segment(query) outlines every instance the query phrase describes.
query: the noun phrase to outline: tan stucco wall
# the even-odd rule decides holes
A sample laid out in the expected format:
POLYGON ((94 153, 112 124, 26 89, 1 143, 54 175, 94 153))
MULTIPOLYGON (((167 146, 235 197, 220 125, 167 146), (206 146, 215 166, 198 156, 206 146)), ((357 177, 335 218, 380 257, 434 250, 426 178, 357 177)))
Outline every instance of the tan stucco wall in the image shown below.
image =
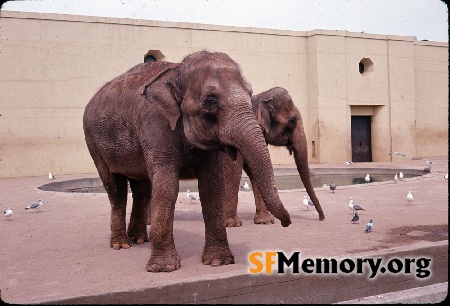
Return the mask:
MULTIPOLYGON (((144 54, 149 50, 161 50, 167 61, 178 62, 187 54, 203 49, 226 52, 240 65, 244 75, 251 84, 255 94, 275 86, 286 87, 303 116, 307 136, 310 161, 317 163, 342 162, 351 159, 350 122, 352 114, 372 114, 372 147, 374 161, 390 161, 389 150, 407 152, 407 157, 447 155, 448 123, 448 44, 444 43, 414 41, 411 37, 403 37, 320 30, 301 32, 123 19, 0 11, 0 177, 17 176, 95 172, 95 168, 87 150, 82 129, 82 115, 86 104, 100 86, 143 60, 144 54), (366 56, 374 62, 374 72, 370 78, 362 77, 358 70, 358 62, 366 56), (315 157, 312 156, 312 141, 315 141, 315 157)), ((286 149, 269 147, 274 164, 294 164, 286 149)))

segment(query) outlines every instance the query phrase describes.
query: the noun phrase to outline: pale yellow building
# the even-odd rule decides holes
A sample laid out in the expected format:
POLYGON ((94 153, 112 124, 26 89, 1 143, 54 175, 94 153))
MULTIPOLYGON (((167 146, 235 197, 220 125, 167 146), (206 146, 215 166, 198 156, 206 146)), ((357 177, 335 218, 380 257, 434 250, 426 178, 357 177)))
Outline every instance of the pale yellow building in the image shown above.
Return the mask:
MULTIPOLYGON (((255 94, 276 86, 287 88, 303 116, 308 142, 310 163, 339 163, 358 158, 369 158, 373 161, 387 161, 429 156, 448 156, 448 43, 416 40, 412 37, 407 37, 321 30, 301 32, 125 19, 1 11, 0 27, 0 177, 45 175, 49 172, 57 174, 92 173, 96 171, 84 141, 82 118, 85 105, 103 84, 144 60, 144 55, 150 50, 158 50, 157 59, 178 62, 187 54, 203 49, 225 52, 240 64, 244 75, 251 84, 255 94), (402 151, 407 157, 388 155, 392 151, 402 151), (364 151, 363 157, 354 154, 364 151)), ((286 149, 270 147, 273 164, 295 164, 286 149)))

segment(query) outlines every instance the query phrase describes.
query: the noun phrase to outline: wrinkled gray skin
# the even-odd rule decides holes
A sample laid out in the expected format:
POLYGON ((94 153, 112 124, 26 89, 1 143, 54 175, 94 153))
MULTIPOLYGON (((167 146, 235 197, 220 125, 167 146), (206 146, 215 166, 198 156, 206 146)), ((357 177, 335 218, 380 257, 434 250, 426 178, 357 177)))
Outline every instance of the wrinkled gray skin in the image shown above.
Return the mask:
MULTIPOLYGON (((319 220, 324 220, 324 215, 318 199, 316 196, 311 182, 308 163, 307 143, 301 115, 295 106, 290 96, 286 90, 280 87, 276 87, 260 94, 252 96, 252 108, 264 135, 265 141, 269 144, 276 146, 283 146, 287 148, 291 155, 293 152, 295 161, 299 174, 308 194, 315 205, 315 207, 319 214, 319 220)), ((225 213, 227 227, 234 227, 241 226, 242 222, 237 215, 238 196, 240 180, 243 168, 248 174, 252 184, 255 199, 256 211, 254 223, 259 224, 274 224, 274 219, 266 207, 257 184, 253 184, 254 178, 245 160, 239 155, 234 163, 228 156, 225 156, 226 196, 226 206, 225 213)))
POLYGON ((83 123, 86 143, 107 192, 111 207, 111 235, 110 244, 114 249, 129 248, 132 240, 141 243, 149 240, 147 233, 147 215, 151 212, 150 221, 151 255, 146 267, 147 271, 156 272, 164 271, 169 272, 180 268, 181 262, 174 245, 173 229, 174 209, 179 190, 179 175, 184 170, 193 168, 197 177, 205 228, 205 244, 202 257, 203 264, 218 266, 234 263, 234 258, 229 248, 224 220, 225 181, 223 165, 224 151, 234 153, 238 150, 246 159, 255 179, 255 183, 264 191, 262 195, 270 211, 285 227, 291 223, 290 217, 280 201, 274 182, 273 170, 263 136, 251 108, 251 87, 243 78, 236 63, 225 54, 202 51, 187 56, 181 63, 151 62, 140 64, 106 84, 96 93, 85 108, 83 123), (126 225, 127 182, 129 182, 133 198, 133 204, 128 231, 126 225))

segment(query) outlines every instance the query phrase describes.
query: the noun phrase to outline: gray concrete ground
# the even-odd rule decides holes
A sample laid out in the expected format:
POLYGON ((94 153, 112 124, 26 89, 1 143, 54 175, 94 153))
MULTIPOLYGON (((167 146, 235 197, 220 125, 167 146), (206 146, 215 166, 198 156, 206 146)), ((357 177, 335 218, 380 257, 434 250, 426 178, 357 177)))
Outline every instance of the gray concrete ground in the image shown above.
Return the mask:
MULTIPOLYGON (((204 266, 200 261, 204 238, 204 227, 199 203, 191 203, 182 189, 177 200, 174 225, 175 244, 182 261, 181 269, 170 273, 147 273, 144 267, 150 255, 149 244, 135 245, 130 249, 115 251, 109 247, 109 235, 110 207, 106 194, 72 193, 41 191, 37 187, 50 182, 46 174, 41 177, 0 178, 0 196, 3 210, 10 206, 14 212, 11 220, 0 221, 1 242, 0 288, 2 300, 9 303, 222 303, 335 303, 344 301, 377 303, 372 297, 414 288, 425 291, 432 285, 441 286, 433 301, 439 301, 448 278, 448 181, 443 179, 448 170, 448 158, 427 158, 405 161, 395 156, 395 162, 387 163, 324 164, 311 166, 312 171, 330 173, 343 172, 349 168, 369 173, 386 169, 421 170, 427 166, 424 160, 434 160, 431 173, 397 182, 379 182, 366 185, 338 186, 334 194, 320 186, 315 189, 327 219, 321 223, 314 209, 308 211, 301 203, 306 192, 302 189, 280 191, 280 196, 293 221, 291 226, 283 229, 277 219, 274 225, 253 225, 254 207, 252 192, 240 192, 238 212, 244 226, 227 230, 230 247, 235 257, 236 264, 219 267, 204 266), (255 251, 300 251, 302 258, 349 258, 385 256, 416 257, 428 256, 432 259, 431 274, 427 279, 419 279, 413 274, 378 276, 373 282, 367 275, 320 275, 278 276, 271 278, 265 275, 250 275, 248 255, 255 251), (350 222, 353 215, 347 205, 350 196, 367 210, 360 213, 360 224, 350 222), (40 212, 24 210, 26 206, 38 199, 45 200, 40 212), (364 228, 369 219, 373 219, 374 231, 366 234, 364 228), (405 199, 410 190, 416 199, 409 205, 405 199)), ((53 173, 59 181, 98 176, 97 174, 75 175, 60 175, 53 173)), ((286 167, 275 167, 276 175, 286 171, 286 167)), ((130 204, 127 208, 128 217, 131 210, 130 204)))

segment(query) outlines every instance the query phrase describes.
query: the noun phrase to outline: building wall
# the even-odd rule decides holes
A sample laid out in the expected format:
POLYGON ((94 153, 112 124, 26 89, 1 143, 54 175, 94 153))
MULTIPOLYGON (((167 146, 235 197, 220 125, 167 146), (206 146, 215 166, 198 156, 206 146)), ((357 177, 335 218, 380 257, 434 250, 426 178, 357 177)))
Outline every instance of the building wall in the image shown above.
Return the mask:
MULTIPOLYGON (((372 148, 374 161, 389 161, 392 157, 388 153, 392 150, 405 152, 408 159, 420 156, 447 156, 448 141, 448 43, 414 41, 411 37, 403 37, 320 30, 301 32, 123 19, 0 11, 0 177, 44 175, 48 173, 91 173, 96 171, 84 141, 82 118, 85 105, 103 84, 142 61, 147 50, 161 50, 167 61, 178 62, 187 54, 204 49, 224 52, 240 64, 244 75, 251 84, 255 94, 276 86, 286 87, 302 114, 308 140, 309 160, 314 163, 333 163, 351 160, 350 121, 352 114, 369 114, 372 118, 372 148), (358 70, 359 61, 366 57, 373 61, 374 71, 370 77, 363 77, 358 70)), ((274 164, 295 164, 287 149, 269 146, 271 157, 274 164)))

